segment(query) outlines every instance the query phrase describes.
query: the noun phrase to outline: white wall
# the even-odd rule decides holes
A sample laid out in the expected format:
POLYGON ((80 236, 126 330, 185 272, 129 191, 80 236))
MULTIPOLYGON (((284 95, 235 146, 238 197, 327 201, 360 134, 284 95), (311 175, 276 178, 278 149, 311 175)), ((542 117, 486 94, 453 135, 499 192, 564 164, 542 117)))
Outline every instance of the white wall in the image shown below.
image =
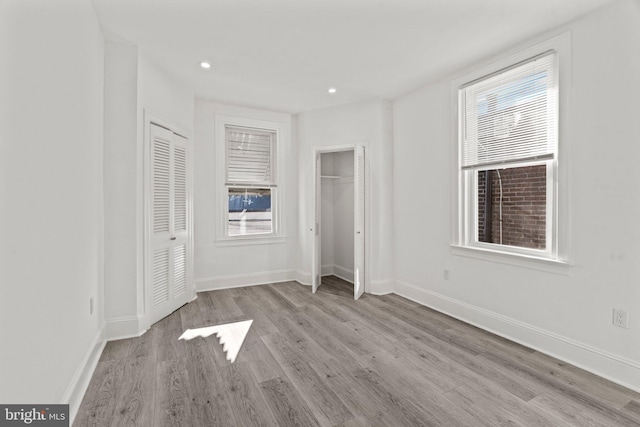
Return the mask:
POLYGON ((298 114, 299 184, 299 251, 298 255, 299 281, 310 284, 312 247, 312 222, 313 202, 312 198, 313 176, 313 147, 318 147, 349 144, 359 144, 365 146, 366 182, 365 248, 368 277, 365 277, 365 292, 383 293, 392 291, 391 235, 392 203, 393 198, 391 181, 393 153, 391 135, 391 105, 383 100, 363 103, 351 104, 306 112, 298 114))
POLYGON ((149 309, 145 307, 143 274, 144 264, 144 148, 146 143, 144 129, 145 114, 150 114, 184 133, 192 140, 193 124, 193 91, 185 86, 153 64, 136 46, 118 42, 107 42, 105 52, 105 228, 107 236, 105 243, 105 314, 107 325, 107 338, 114 339, 138 335, 149 327, 149 309))
POLYGON ((115 318, 121 320, 133 317, 137 324, 137 288, 139 264, 136 245, 136 238, 139 232, 137 221, 137 185, 138 167, 141 161, 138 151, 138 50, 136 46, 124 43, 106 42, 105 47, 105 136, 104 159, 105 181, 105 316, 112 329, 115 318))
POLYGON ((72 403, 72 413, 79 403, 87 380, 103 342, 102 284, 103 270, 103 40, 101 30, 89 0, 68 0, 52 2, 47 0, 4 0, 0 5, 0 89, 1 192, 0 321, 2 343, 0 351, 0 403, 72 403), (95 312, 89 313, 89 299, 94 298, 95 312))
POLYGON ((198 289, 203 290, 226 287, 295 279, 297 244, 297 196, 298 186, 296 178, 298 168, 296 163, 297 151, 293 130, 295 126, 295 119, 289 114, 232 106, 196 99, 195 108, 195 256, 195 276, 198 289), (284 162, 277 167, 284 170, 284 180, 279 187, 279 192, 282 202, 281 209, 284 240, 278 243, 231 246, 216 241, 216 227, 221 218, 216 209, 216 177, 215 144, 225 142, 215 140, 215 115, 231 116, 240 118, 280 123, 289 135, 279 141, 278 150, 284 154, 284 162))
POLYGON ((139 107, 155 115, 172 123, 177 127, 188 133, 194 132, 194 93, 192 89, 184 84, 177 78, 167 73, 148 58, 143 49, 139 56, 138 85, 139 107))
POLYGON ((353 282, 354 276, 354 185, 353 180, 347 179, 342 180, 337 180, 333 183, 334 189, 334 208, 333 212, 334 218, 334 273, 346 280, 353 282))
MULTIPOLYGON (((638 260, 640 256, 640 200, 637 196, 640 173, 636 160, 640 154, 640 127, 638 119, 640 92, 640 3, 622 0, 553 32, 572 31, 572 79, 561 88, 569 91, 569 109, 560 113, 566 117, 566 139, 559 144, 568 144, 569 152, 560 160, 568 169, 570 196, 570 268, 558 274, 457 256, 450 252, 451 232, 456 213, 452 211, 453 178, 452 161, 452 97, 450 80, 436 82, 394 101, 394 261, 397 292, 608 377, 640 391, 640 274, 638 260), (630 313, 629 330, 612 326, 612 307, 621 307, 630 313), (444 279, 444 268, 450 271, 449 281, 444 279)), ((463 71, 468 71, 480 66, 476 64, 463 71)))
MULTIPOLYGON (((321 257, 322 275, 334 274, 334 240, 335 236, 334 223, 334 187, 331 179, 321 179, 321 224, 320 228, 321 238, 321 257)), ((334 162, 330 152, 322 155, 321 172, 322 175, 333 175, 333 168, 334 162)))

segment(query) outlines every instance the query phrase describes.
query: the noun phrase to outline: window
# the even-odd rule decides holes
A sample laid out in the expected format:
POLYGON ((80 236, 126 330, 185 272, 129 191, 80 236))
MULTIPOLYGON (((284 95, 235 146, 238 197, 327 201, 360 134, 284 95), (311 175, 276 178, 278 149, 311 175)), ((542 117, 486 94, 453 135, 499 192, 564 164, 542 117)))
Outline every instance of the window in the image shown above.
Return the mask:
POLYGON ((226 226, 225 235, 229 237, 244 236, 274 235, 276 231, 275 210, 277 193, 276 166, 276 154, 277 134, 276 130, 267 130, 254 128, 225 125, 225 157, 226 161, 225 170, 226 226))
POLYGON ((495 72, 488 73, 460 86, 458 90, 459 110, 459 142, 460 224, 460 244, 468 247, 554 259, 558 259, 557 228, 558 95, 557 52, 548 51, 495 72))
POLYGON ((259 188, 240 188, 228 187, 228 217, 227 228, 229 236, 236 236, 258 234, 268 234, 273 233, 273 221, 271 207, 271 189, 259 188))

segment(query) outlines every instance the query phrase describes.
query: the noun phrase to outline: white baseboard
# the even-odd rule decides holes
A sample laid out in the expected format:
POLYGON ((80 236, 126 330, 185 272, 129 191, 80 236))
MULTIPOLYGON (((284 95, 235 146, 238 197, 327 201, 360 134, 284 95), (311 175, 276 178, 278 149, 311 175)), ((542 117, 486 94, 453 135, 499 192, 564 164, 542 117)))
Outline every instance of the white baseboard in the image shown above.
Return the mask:
POLYGON ((126 316, 128 317, 123 317, 111 319, 107 319, 106 324, 106 337, 107 341, 138 337, 145 333, 147 328, 142 328, 142 316, 126 316))
MULTIPOLYGON (((394 292, 394 281, 390 279, 383 280, 374 280, 369 282, 364 292, 375 295, 382 295, 389 294, 394 292)), ((341 267, 333 266, 323 266, 323 276, 331 274, 336 276, 353 284, 353 273, 345 269, 347 273, 342 273, 336 269, 341 267), (329 273, 325 273, 325 269, 330 267, 333 268, 333 272, 329 273)), ((311 274, 298 270, 296 273, 296 279, 299 283, 307 286, 311 286, 311 274)))
POLYGON ((498 335, 566 362, 640 393, 640 364, 561 335, 502 315, 407 283, 396 281, 394 285, 394 293, 470 324, 498 335))
POLYGON ((348 282, 353 283, 354 283, 354 273, 352 269, 348 269, 337 265, 334 265, 334 270, 333 274, 338 277, 348 282))
POLYGON ((394 292, 394 282, 388 278, 384 280, 373 280, 369 282, 368 290, 367 288, 365 292, 375 295, 384 295, 389 294, 394 292))
POLYGON ((328 276, 332 275, 344 280, 350 283, 354 283, 354 274, 352 270, 336 265, 327 265, 322 267, 322 276, 328 276))
POLYGON ((73 425, 73 423, 78 411, 85 393, 89 385, 92 376, 97 365, 103 350, 106 344, 105 333, 105 328, 102 328, 95 338, 87 353, 78 367, 63 397, 63 402, 69 403, 69 414, 70 420, 69 425, 73 425))
POLYGON ((280 270, 278 271, 272 271, 246 274, 242 275, 235 275, 211 277, 207 278, 196 279, 196 291, 201 292, 215 290, 249 286, 290 281, 294 281, 298 279, 298 272, 291 270, 280 270))
POLYGON ((321 269, 321 275, 324 276, 333 275, 334 273, 334 266, 332 265, 323 265, 321 269))
POLYGON ((301 284, 307 286, 311 286, 311 274, 298 270, 295 273, 296 278, 295 280, 301 284))

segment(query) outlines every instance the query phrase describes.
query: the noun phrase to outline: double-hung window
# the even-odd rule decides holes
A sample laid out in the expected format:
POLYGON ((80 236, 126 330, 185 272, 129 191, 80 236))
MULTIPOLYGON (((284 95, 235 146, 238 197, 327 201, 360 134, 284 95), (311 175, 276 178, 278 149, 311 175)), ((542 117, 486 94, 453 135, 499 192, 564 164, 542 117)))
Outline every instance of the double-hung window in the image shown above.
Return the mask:
POLYGON ((257 236, 276 235, 275 213, 277 193, 276 165, 277 131, 238 126, 225 125, 225 183, 226 201, 225 206, 226 222, 225 233, 227 237, 246 236, 257 236))
POLYGON ((458 89, 458 147, 460 227, 460 242, 462 246, 553 259, 557 259, 557 214, 558 91, 557 55, 553 49, 463 84, 458 89))

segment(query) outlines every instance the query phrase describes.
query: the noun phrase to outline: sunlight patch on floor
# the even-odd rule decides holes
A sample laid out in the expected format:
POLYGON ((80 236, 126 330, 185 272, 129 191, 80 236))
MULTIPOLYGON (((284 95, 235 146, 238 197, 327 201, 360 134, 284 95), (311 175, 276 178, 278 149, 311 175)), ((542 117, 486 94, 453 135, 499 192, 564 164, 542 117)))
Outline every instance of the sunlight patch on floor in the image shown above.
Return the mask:
POLYGON ((214 334, 217 336, 219 343, 223 346, 223 350, 226 354, 226 358, 233 364, 239 352, 251 326, 253 320, 243 321, 213 326, 193 329, 187 329, 178 339, 190 340, 196 337, 206 338, 214 334))

